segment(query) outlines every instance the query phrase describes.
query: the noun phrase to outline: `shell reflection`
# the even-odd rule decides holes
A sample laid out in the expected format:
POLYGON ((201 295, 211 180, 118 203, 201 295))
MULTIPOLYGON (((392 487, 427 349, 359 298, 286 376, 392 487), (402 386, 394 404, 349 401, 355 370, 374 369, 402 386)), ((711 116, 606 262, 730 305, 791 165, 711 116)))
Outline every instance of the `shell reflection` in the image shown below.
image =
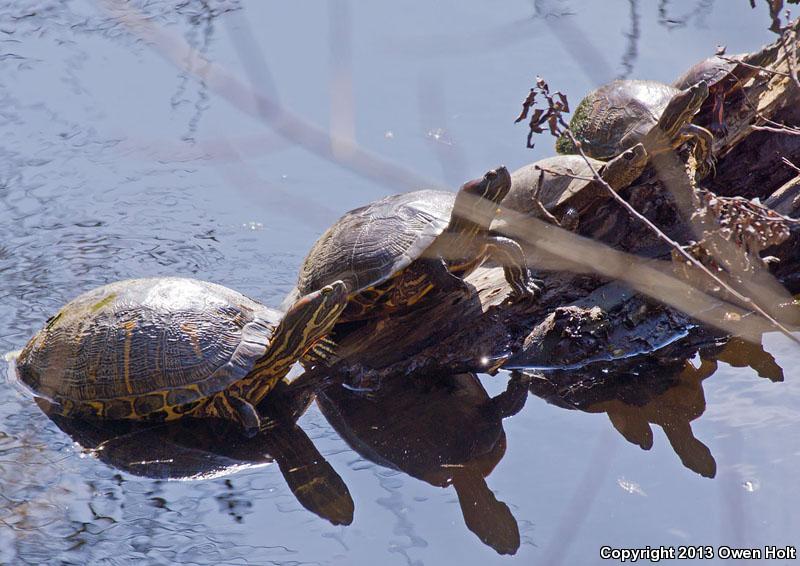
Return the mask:
POLYGON ((507 504, 496 499, 485 480, 506 453, 506 439, 502 424, 503 418, 516 414, 523 406, 527 396, 526 380, 512 379, 505 392, 493 398, 489 397, 475 374, 465 373, 449 375, 434 375, 415 377, 397 376, 381 383, 379 387, 366 395, 339 385, 333 385, 318 393, 317 403, 332 426, 353 450, 368 460, 385 467, 397 470, 435 486, 443 487, 454 486, 466 526, 486 544, 502 554, 514 554, 520 546, 519 527, 507 504))
POLYGON ((173 422, 154 424, 125 421, 83 421, 52 415, 51 419, 85 449, 100 460, 113 467, 135 475, 156 479, 204 480, 228 475, 242 470, 276 463, 291 491, 303 507, 336 525, 352 523, 354 505, 348 490, 342 479, 320 453, 296 421, 308 406, 313 397, 308 391, 291 392, 277 391, 270 403, 261 405, 258 410, 264 415, 265 425, 260 433, 249 439, 237 432, 236 425, 227 421, 188 418, 173 422))

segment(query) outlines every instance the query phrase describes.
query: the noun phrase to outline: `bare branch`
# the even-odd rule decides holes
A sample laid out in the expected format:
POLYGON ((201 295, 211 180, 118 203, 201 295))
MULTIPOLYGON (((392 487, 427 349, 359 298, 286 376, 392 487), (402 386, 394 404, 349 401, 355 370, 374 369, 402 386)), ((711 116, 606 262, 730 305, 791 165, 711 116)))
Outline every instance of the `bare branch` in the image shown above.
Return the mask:
POLYGON ((800 173, 800 167, 799 167, 793 163, 787 158, 786 157, 782 157, 781 159, 783 163, 784 163, 797 172, 800 173))
MULTIPOLYGON (((677 242, 670 238, 646 217, 641 214, 619 195, 601 176, 562 117, 563 105, 559 102, 554 102, 553 97, 549 95, 549 86, 541 77, 537 77, 536 92, 543 95, 548 104, 540 121, 546 116, 557 126, 550 129, 553 136, 566 135, 582 157, 592 173, 594 180, 601 184, 614 201, 622 207, 629 215, 645 225, 660 240, 670 247, 675 254, 722 289, 742 305, 758 313, 793 341, 800 344, 800 340, 792 335, 790 331, 751 298, 743 295, 728 283, 715 274, 693 256, 677 242)), ((529 125, 532 134, 535 130, 532 121, 529 125)), ((684 214, 689 219, 690 215, 684 214)))

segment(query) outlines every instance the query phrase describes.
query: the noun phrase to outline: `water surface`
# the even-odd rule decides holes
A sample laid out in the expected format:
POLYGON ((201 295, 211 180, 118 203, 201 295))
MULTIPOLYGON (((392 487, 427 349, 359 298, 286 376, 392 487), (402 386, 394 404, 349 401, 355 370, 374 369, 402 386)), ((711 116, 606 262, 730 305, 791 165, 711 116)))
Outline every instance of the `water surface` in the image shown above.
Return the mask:
MULTIPOLYGON (((782 337, 767 335, 764 355, 696 354, 688 361, 646 370, 654 385, 619 398, 562 402, 529 395, 524 406, 491 401, 506 392, 509 376, 431 376, 431 384, 414 385, 420 430, 403 429, 410 403, 394 393, 380 420, 359 404, 381 402, 339 390, 306 411, 288 445, 313 446, 325 463, 314 468, 353 503, 351 524, 306 509, 266 447, 260 459, 228 454, 230 468, 192 480, 152 479, 85 452, 18 389, 4 385, 0 405, 0 563, 45 564, 205 563, 212 564, 594 564, 601 545, 797 545, 800 449, 796 350, 782 337), (375 434, 360 435, 348 415, 361 416, 375 434), (465 501, 488 511, 477 518, 464 511, 465 501), (418 435, 395 445, 398 430, 418 435)), ((213 83, 179 68, 108 12, 101 1, 0 1, 0 352, 19 349, 61 305, 84 290, 127 277, 182 275, 219 282, 275 306, 290 288, 304 253, 326 226, 345 211, 388 193, 414 188, 349 169, 283 137, 215 92, 213 83)), ((724 43, 733 54, 772 41, 766 6, 751 10, 747 1, 515 1, 508 2, 282 3, 188 0, 127 3, 149 19, 311 124, 404 167, 411 176, 450 188, 501 163, 515 168, 553 152, 547 137, 526 150, 524 129, 512 122, 536 74, 576 101, 590 88, 618 76, 668 81, 724 43)))

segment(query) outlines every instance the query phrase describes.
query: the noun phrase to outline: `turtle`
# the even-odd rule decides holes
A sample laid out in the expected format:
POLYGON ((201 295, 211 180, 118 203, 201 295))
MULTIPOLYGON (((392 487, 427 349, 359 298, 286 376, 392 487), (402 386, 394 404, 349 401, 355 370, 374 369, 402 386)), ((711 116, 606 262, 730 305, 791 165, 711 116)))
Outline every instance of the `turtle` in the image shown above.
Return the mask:
MULTIPOLYGON (((297 390, 282 380, 258 407, 263 427, 252 438, 244 438, 235 431, 238 425, 230 421, 212 422, 208 419, 191 421, 187 419, 159 423, 140 421, 109 421, 73 419, 51 414, 50 419, 86 451, 105 464, 136 476, 160 480, 203 480, 222 477, 250 468, 276 463, 289 488, 303 507, 335 525, 348 525, 353 521, 354 504, 346 484, 297 422, 314 400, 313 390, 297 390)), ((235 515, 238 509, 230 508, 230 514, 235 515)))
POLYGON ((316 401, 323 415, 347 444, 360 456, 383 467, 401 471, 414 478, 442 488, 452 486, 456 493, 467 527, 485 543, 501 554, 514 554, 520 546, 519 527, 509 506, 496 498, 485 479, 505 455, 506 445, 503 419, 518 413, 523 407, 528 396, 529 378, 525 376, 509 380, 506 390, 491 399, 475 373, 434 373, 411 375, 400 374, 383 377, 378 388, 365 395, 336 381, 316 391, 316 401))
POLYGON ((757 75, 761 68, 777 55, 779 42, 752 53, 743 53, 727 56, 723 52, 703 60, 695 64, 673 83, 674 88, 684 89, 701 81, 707 82, 709 92, 709 98, 712 102, 710 130, 715 136, 721 137, 727 134, 724 117, 724 106, 725 98, 741 89, 744 84, 757 75))
POLYGON ((256 433, 262 424, 254 406, 284 377, 294 362, 333 326, 346 305, 345 285, 337 280, 297 300, 283 315, 233 290, 210 282, 174 277, 123 280, 88 291, 65 305, 23 348, 16 365, 20 382, 45 403, 49 412, 70 417, 113 419, 170 420, 185 416, 227 418, 240 424, 248 437, 256 433))
POLYGON ((349 298, 348 305, 338 320, 344 322, 373 318, 415 304, 434 288, 449 290, 465 288, 463 277, 475 269, 488 257, 497 258, 503 267, 514 298, 536 298, 541 292, 541 282, 530 275, 521 246, 513 239, 490 233, 490 224, 511 185, 510 173, 502 166, 488 172, 480 178, 465 183, 458 192, 424 190, 392 195, 346 213, 317 240, 302 264, 295 289, 286 297, 288 303, 335 280, 344 280, 349 298))
POLYGON ((627 186, 640 176, 647 164, 648 155, 642 143, 636 145, 607 162, 577 155, 559 155, 546 158, 520 168, 511 174, 512 184, 511 189, 503 202, 503 208, 529 215, 538 215, 541 211, 540 204, 547 214, 552 214, 563 228, 566 218, 576 219, 600 200, 604 200, 609 197, 605 188, 593 178, 593 168, 612 189, 618 190, 627 186))
MULTIPOLYGON (((690 122, 708 96, 708 85, 702 80, 682 90, 660 82, 649 80, 615 80, 589 93, 579 104, 569 124, 569 129, 585 154, 596 159, 607 160, 639 143, 643 144, 648 154, 653 156, 678 147, 690 139, 694 142, 694 153, 700 174, 704 175, 713 169, 713 158, 711 152, 713 137, 708 130, 690 122)), ((559 154, 572 154, 579 153, 578 149, 565 131, 557 138, 556 149, 559 154)))

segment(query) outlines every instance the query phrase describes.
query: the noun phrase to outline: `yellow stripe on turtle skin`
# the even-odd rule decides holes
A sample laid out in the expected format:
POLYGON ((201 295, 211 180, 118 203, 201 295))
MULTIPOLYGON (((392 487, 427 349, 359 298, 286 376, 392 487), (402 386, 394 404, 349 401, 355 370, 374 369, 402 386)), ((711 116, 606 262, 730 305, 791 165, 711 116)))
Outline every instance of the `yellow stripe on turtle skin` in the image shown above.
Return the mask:
POLYGON ((390 297, 386 304, 390 307, 394 309, 404 306, 412 306, 416 304, 436 287, 428 274, 424 272, 418 273, 415 278, 413 272, 407 269, 401 276, 403 279, 398 282, 399 284, 394 286, 390 297))
POLYGON ((255 404, 259 403, 275 386, 280 379, 303 353, 309 350, 317 340, 310 342, 308 336, 331 323, 331 317, 339 315, 333 312, 323 303, 306 316, 303 316, 290 327, 279 326, 272 338, 269 348, 270 353, 267 357, 262 359, 248 376, 237 384, 235 394, 255 404), (302 352, 296 351, 301 343, 305 345, 302 352), (280 343, 276 344, 275 339, 280 339, 280 343))

